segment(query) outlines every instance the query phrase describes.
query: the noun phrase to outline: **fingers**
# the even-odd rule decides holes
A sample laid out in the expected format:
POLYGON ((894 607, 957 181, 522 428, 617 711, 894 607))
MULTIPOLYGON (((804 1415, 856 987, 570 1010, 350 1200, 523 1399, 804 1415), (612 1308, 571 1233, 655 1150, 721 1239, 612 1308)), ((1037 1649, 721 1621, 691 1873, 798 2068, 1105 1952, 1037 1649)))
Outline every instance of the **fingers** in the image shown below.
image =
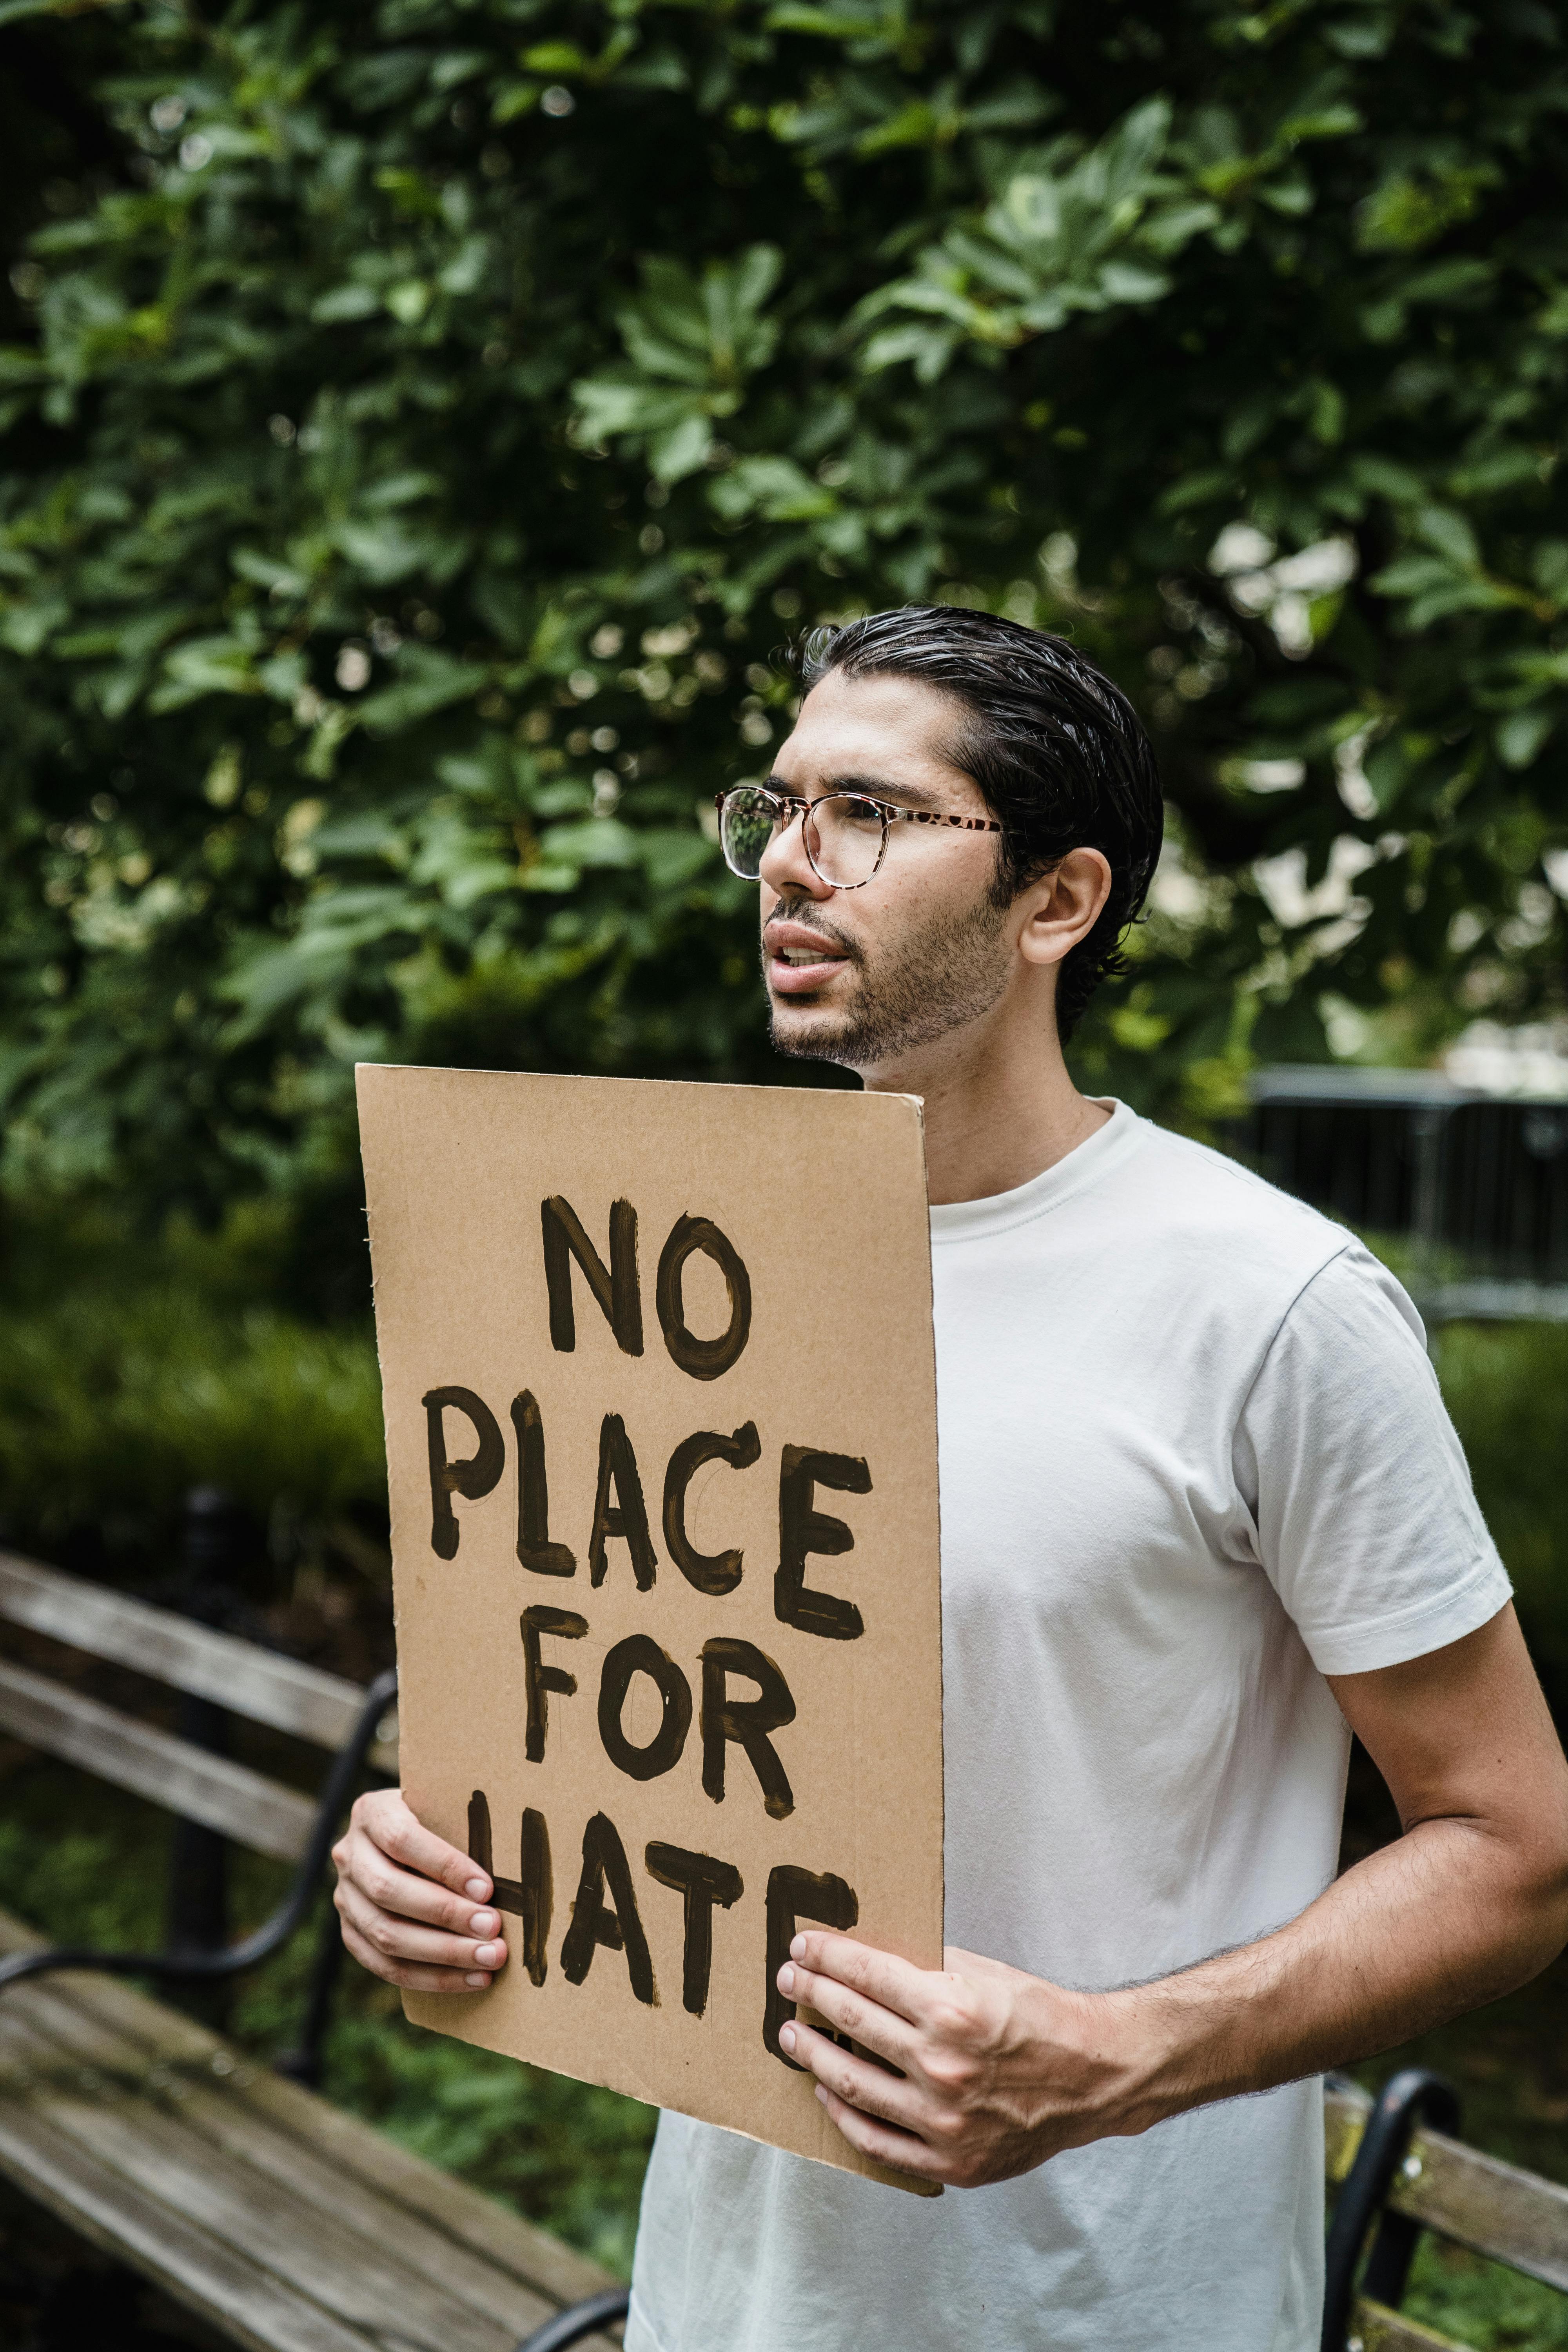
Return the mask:
MULTIPOLYGON (((446 1933, 399 1917, 368 1900, 352 1878, 342 1879, 335 1898, 346 1937, 350 1930, 384 1963, 435 1969, 462 1978, 467 1990, 482 1990, 489 1984, 491 1973, 506 1962, 506 1946, 496 1932, 475 1938, 446 1933)), ((375 1970, 387 1981, 405 1982, 405 1977, 390 1975, 384 1964, 375 1970)), ((495 1923, 494 1912, 475 1913, 474 1917, 495 1923)))
POLYGON ((488 1902, 493 1891, 490 1878, 471 1859, 421 1824, 399 1790, 384 1790, 366 1792, 357 1800, 351 1814, 351 1827, 361 1831, 391 1859, 459 1895, 479 1902, 488 1902))
POLYGON ((780 2029, 780 2047, 815 2075, 819 2084, 864 2115, 884 2118, 909 2132, 917 2132, 920 2105, 918 2094, 907 2081, 871 2061, 846 2050, 829 2037, 800 2021, 786 2023, 780 2029))
POLYGON ((405 1990, 447 1993, 473 1993, 485 1990, 492 1979, 487 1973, 445 1968, 391 1957, 372 1945, 346 1918, 342 1922, 342 1939, 346 1949, 358 1963, 384 1981, 405 1990))
POLYGON ((938 2153, 915 2136, 867 2116, 820 2084, 816 2095, 841 2134, 863 2154, 886 2167, 927 2180, 943 2182, 950 2177, 947 2166, 938 2153))
POLYGON ((485 1990, 508 1957, 498 1912, 489 1905, 492 1881, 466 1856, 423 1827, 398 1791, 377 1790, 357 1800, 347 1830, 331 1853, 340 1877, 335 1895, 345 1947, 358 1962, 384 1980, 407 1990, 452 1992, 485 1990))
POLYGON ((776 1980, 781 1995, 816 2011, 833 2027, 908 2073, 916 2036, 905 2019, 848 1987, 834 1976, 816 1974, 797 1961, 790 1961, 782 1966, 776 1980))
POLYGON ((352 1825, 332 1853, 341 1880, 350 1882, 377 1908, 424 1925, 481 1939, 498 1931, 500 1922, 493 1906, 480 1905, 395 1863, 362 1829, 352 1825))
POLYGON ((791 1959, 803 1965, 816 1976, 830 1979, 851 1991, 858 1992, 879 2008, 916 2024, 922 2021, 931 2003, 933 1989, 941 1980, 892 1955, 829 1931, 805 1930, 796 1936, 790 1946, 791 1959))

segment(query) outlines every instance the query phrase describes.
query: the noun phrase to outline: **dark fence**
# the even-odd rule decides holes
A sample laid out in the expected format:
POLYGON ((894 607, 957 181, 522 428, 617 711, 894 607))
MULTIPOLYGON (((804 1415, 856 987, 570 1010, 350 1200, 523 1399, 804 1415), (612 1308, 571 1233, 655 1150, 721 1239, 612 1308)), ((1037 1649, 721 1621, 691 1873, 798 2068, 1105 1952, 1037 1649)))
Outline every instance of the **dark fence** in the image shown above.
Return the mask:
POLYGON ((1568 1282, 1568 1100, 1506 1100, 1469 1094, 1436 1073, 1309 1066, 1264 1070, 1254 1079, 1252 1115, 1237 1139, 1243 1157, 1280 1187, 1359 1229, 1412 1238, 1426 1246, 1447 1273, 1541 1286, 1568 1282))

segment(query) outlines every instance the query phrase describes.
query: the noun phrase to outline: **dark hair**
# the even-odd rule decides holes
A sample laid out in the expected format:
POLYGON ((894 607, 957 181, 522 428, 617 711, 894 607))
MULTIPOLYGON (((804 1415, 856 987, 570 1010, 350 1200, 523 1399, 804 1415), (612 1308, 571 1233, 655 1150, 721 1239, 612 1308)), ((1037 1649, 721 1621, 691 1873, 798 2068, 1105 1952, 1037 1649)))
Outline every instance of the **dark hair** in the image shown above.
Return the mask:
POLYGON ((975 782, 1003 828, 993 898, 1003 906, 1077 846, 1096 847, 1109 859, 1112 877, 1110 895, 1093 929, 1062 962, 1055 1010, 1060 1036, 1068 1039, 1100 981, 1129 970, 1120 941, 1142 905, 1160 853, 1163 806, 1155 760, 1144 729, 1125 695, 1064 639, 966 607, 909 606, 810 631, 793 650, 795 673, 806 691, 832 670, 851 677, 891 673, 921 680, 952 696, 970 714, 947 753, 975 782))

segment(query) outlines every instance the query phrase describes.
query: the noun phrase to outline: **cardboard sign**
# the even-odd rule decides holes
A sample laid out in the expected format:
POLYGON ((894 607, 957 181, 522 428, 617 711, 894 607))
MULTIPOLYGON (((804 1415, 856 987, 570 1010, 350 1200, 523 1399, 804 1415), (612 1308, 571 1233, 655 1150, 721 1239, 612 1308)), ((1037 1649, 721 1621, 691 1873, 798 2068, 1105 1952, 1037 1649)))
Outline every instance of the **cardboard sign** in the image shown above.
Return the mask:
POLYGON ((927 1199, 919 1104, 888 1096, 366 1066, 358 1073, 391 1487, 404 1790, 420 1819, 492 1871, 511 1958, 484 1994, 405 1998, 414 2021, 839 2166, 889 2179, 849 2148, 777 2040, 791 2010, 773 1986, 798 1924, 826 1922, 932 1969, 941 1965, 942 1792, 937 1448, 927 1199))

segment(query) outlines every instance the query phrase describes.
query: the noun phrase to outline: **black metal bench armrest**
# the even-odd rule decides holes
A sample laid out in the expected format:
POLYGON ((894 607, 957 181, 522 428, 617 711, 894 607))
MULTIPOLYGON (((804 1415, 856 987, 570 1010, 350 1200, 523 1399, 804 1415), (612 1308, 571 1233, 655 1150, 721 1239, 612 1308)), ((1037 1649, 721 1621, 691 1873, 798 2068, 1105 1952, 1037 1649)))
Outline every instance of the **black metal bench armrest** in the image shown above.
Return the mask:
POLYGON ((1361 2286, 1363 2294, 1394 2311, 1402 2300, 1420 2225, 1409 2217, 1384 2210, 1419 2123, 1457 2138, 1461 2123, 1458 2093, 1442 2076, 1414 2067, 1396 2074, 1384 2086, 1369 2116, 1351 2171, 1339 2195, 1328 2240, 1322 2352, 1343 2352, 1355 2292, 1355 2273, 1363 2242, 1374 2218, 1383 2217, 1361 2286))
POLYGON ((625 2319, 629 2307, 629 2289, 622 2287, 600 2294, 558 2314, 542 2325, 517 2347, 517 2352, 563 2352, 596 2330, 625 2319))
POLYGON ((66 1969, 176 1981, 216 1979, 235 1976, 271 1956, 294 1934, 307 1915, 355 1780, 397 1687, 396 1669, 388 1669, 368 1687, 355 1729, 335 1757, 322 1790, 310 1838, 284 1901, 263 1925, 226 1950, 148 1953, 116 1952, 70 1947, 54 1947, 20 1953, 0 1962, 0 1991, 16 1982, 66 1969))

